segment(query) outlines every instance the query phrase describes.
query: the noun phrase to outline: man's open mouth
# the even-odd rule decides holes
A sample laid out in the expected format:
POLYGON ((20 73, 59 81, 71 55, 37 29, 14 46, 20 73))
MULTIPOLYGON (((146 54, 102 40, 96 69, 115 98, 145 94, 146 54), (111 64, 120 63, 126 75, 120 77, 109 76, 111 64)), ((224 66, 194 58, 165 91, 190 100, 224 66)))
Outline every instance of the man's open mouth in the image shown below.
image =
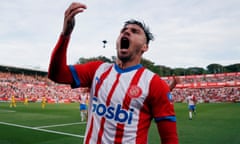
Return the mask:
POLYGON ((121 42, 121 49, 128 49, 130 44, 129 39, 125 37, 122 37, 121 42))

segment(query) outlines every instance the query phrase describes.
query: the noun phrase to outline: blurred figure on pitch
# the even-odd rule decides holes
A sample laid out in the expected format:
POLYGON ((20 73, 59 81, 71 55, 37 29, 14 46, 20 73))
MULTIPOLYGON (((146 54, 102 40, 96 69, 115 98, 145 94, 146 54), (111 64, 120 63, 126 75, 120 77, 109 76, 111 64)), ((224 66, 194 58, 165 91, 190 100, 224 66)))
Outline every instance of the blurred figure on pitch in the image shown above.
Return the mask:
POLYGON ((195 96, 196 95, 190 94, 187 98, 188 107, 189 113, 189 120, 192 120, 193 116, 193 112, 195 116, 196 114, 196 106, 197 100, 195 96))
POLYGON ((28 105, 28 96, 24 96, 24 105, 28 105))
POLYGON ((81 121, 84 122, 82 121, 87 120, 87 110, 88 106, 87 108, 88 102, 88 96, 89 98, 88 93, 88 89, 87 88, 83 88, 82 92, 79 97, 80 107, 80 111, 81 121))
POLYGON ((45 109, 46 103, 46 97, 44 95, 42 98, 41 105, 42 109, 45 109))
POLYGON ((10 108, 15 107, 16 107, 16 103, 15 96, 13 94, 11 97, 10 104, 9 108, 10 106, 10 108))

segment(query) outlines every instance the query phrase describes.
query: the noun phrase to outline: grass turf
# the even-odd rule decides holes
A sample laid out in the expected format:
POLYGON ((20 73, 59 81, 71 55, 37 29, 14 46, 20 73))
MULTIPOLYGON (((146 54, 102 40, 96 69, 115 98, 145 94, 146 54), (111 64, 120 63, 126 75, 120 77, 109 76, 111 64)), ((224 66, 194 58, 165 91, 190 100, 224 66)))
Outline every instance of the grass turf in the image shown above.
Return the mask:
MULTIPOLYGON (((80 123, 79 105, 77 103, 69 104, 47 104, 45 109, 42 109, 40 103, 29 103, 27 107, 21 103, 17 103, 17 108, 9 108, 9 104, 1 102, 0 105, 0 144, 24 144, 28 143, 33 144, 51 144, 55 143, 68 144, 83 143, 83 137, 85 129, 85 124, 80 123), (45 126, 53 126, 51 127, 43 127, 45 126), (16 124, 14 125, 7 125, 9 124, 16 124), (70 124, 68 125, 61 125, 63 124, 70 124)), ((240 144, 240 103, 229 103, 207 104, 197 104, 197 114, 192 120, 188 120, 187 104, 177 103, 175 105, 175 109, 177 117, 177 125, 180 144, 197 144, 210 143, 224 144, 228 143, 235 144, 240 144)), ((160 142, 157 130, 153 121, 149 134, 149 144, 155 144, 160 142)))

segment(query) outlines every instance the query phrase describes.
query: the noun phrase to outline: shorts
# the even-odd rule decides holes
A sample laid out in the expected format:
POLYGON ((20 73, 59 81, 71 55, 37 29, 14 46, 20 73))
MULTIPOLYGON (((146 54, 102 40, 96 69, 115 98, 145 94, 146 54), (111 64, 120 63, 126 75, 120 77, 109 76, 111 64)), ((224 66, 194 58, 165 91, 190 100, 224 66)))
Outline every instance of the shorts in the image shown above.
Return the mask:
POLYGON ((85 104, 80 104, 80 110, 87 110, 87 105, 85 104))
POLYGON ((194 111, 195 111, 196 107, 195 105, 189 105, 188 108, 189 110, 194 111))

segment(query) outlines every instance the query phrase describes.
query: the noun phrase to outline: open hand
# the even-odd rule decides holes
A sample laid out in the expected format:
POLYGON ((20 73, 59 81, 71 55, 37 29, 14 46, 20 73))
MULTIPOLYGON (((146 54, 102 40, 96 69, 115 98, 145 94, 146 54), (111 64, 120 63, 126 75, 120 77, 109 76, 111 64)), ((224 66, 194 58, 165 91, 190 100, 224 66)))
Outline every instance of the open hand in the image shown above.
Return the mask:
POLYGON ((68 36, 72 33, 75 23, 75 18, 74 18, 77 14, 82 12, 87 8, 86 5, 82 4, 83 3, 73 2, 68 8, 65 12, 64 17, 64 24, 62 34, 66 36, 68 36))

